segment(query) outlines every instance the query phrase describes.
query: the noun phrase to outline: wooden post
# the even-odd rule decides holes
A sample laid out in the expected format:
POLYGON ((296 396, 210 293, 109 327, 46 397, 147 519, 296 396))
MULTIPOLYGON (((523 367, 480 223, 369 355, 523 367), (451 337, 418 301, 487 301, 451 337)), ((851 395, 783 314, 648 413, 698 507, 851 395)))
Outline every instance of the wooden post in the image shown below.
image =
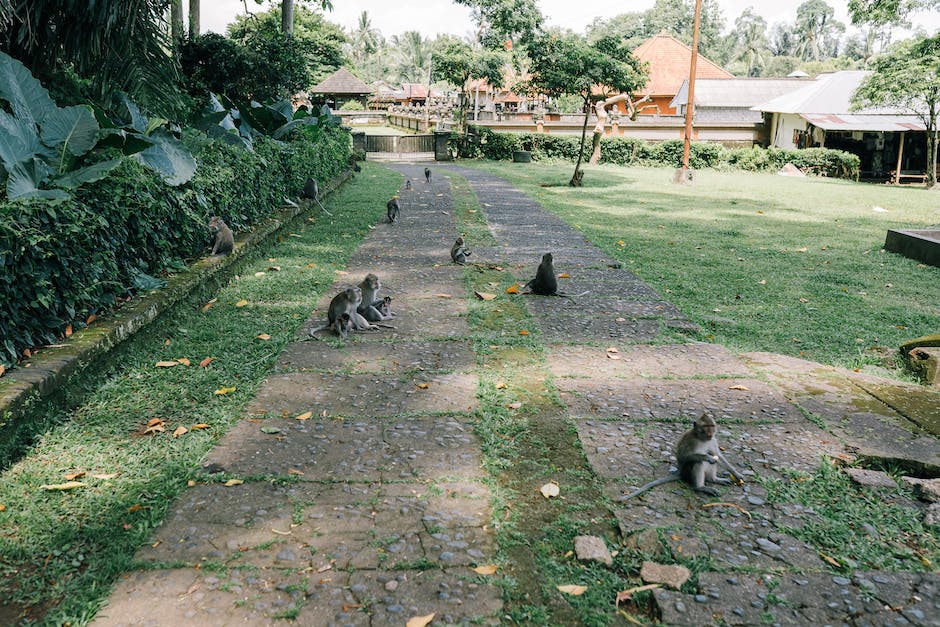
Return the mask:
POLYGON ((683 150, 682 167, 683 172, 687 171, 689 167, 690 147, 692 131, 694 107, 694 92, 698 50, 702 0, 696 0, 693 27, 693 41, 692 45, 687 104, 685 120, 685 133, 683 150))
POLYGON ((903 151, 904 144, 905 138, 905 132, 900 132, 900 137, 897 163, 895 173, 895 178, 894 182, 896 185, 900 183, 901 172, 903 151))

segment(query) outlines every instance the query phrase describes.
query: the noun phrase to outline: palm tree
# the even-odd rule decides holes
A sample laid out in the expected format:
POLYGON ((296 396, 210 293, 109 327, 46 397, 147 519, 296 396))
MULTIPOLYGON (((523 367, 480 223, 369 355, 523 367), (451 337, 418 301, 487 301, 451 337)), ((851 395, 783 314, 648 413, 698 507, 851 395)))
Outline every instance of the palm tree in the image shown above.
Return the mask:
POLYGON ((350 55, 357 67, 361 68, 367 58, 375 53, 378 49, 380 45, 381 36, 378 30, 373 27, 367 11, 362 11, 358 19, 358 23, 356 28, 351 30, 349 37, 349 41, 350 55))
POLYGON ((734 60, 743 60, 747 63, 747 76, 758 76, 765 65, 764 53, 767 51, 769 44, 767 36, 767 23, 765 19, 754 13, 753 7, 747 7, 735 21, 735 26, 731 34, 734 44, 734 60))
POLYGON ((406 31, 400 36, 391 36, 398 79, 402 82, 422 83, 426 81, 430 65, 431 48, 429 39, 423 38, 419 31, 406 31))
POLYGON ((823 0, 808 0, 797 8, 797 16, 795 30, 799 42, 796 49, 797 55, 806 60, 819 60, 833 55, 838 47, 838 35, 846 29, 843 24, 833 19, 834 9, 823 0))

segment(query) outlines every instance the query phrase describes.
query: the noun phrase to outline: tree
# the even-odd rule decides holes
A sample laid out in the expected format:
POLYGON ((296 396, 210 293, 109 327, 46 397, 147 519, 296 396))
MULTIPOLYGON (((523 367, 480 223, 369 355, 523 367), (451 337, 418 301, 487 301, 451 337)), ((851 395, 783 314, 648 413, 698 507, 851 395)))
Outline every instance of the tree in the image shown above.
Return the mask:
POLYGON ((399 35, 392 36, 391 41, 395 66, 395 70, 400 82, 422 83, 427 81, 431 60, 431 53, 430 40, 424 37, 417 31, 407 31, 399 35))
POLYGON ((446 39, 434 50, 434 66, 435 78, 446 81, 456 86, 459 90, 458 109, 456 117, 458 133, 465 134, 467 113, 469 102, 466 92, 466 83, 472 79, 484 79, 495 88, 503 85, 502 67, 504 63, 503 56, 492 50, 474 49, 467 43, 454 39, 446 39))
POLYGON ((857 25, 866 23, 878 26, 891 25, 902 25, 909 14, 916 11, 934 8, 940 8, 940 0, 849 0, 848 9, 852 22, 857 25))
POLYGON ((938 132, 938 117, 940 113, 940 34, 930 38, 912 39, 897 43, 888 53, 875 57, 870 64, 872 72, 862 83, 853 97, 853 103, 857 108, 880 107, 897 107, 908 111, 919 118, 926 128, 927 142, 927 187, 936 187, 938 132))
POLYGON ((489 48, 501 48, 506 41, 527 44, 541 28, 544 18, 535 0, 454 0, 459 4, 471 7, 478 26, 477 38, 480 43, 489 48))
POLYGON ((569 185, 580 186, 583 175, 580 167, 583 157, 590 102, 595 88, 614 93, 633 93, 646 82, 646 73, 632 53, 612 38, 603 38, 589 45, 584 37, 575 35, 542 34, 534 39, 528 49, 531 60, 532 77, 530 84, 533 90, 552 96, 575 94, 580 96, 585 117, 576 167, 569 185))
POLYGON ((200 35, 200 0, 189 0, 189 37, 192 39, 200 35))
POLYGON ((838 37, 845 29, 843 24, 834 19, 834 9, 823 0, 805 0, 797 9, 795 32, 798 43, 796 49, 797 55, 806 60, 810 59, 818 61, 824 58, 836 56, 838 48, 838 37))
POLYGON ((348 36, 350 55, 355 65, 361 66, 367 58, 375 53, 379 48, 381 41, 381 35, 373 26, 367 11, 362 11, 358 19, 357 27, 351 30, 348 36))
POLYGON ((769 44, 767 36, 767 23, 765 19, 755 13, 749 6, 735 21, 735 25, 730 35, 733 51, 732 55, 735 60, 744 60, 746 64, 746 72, 748 76, 758 76, 765 65, 764 55, 767 51, 769 44))

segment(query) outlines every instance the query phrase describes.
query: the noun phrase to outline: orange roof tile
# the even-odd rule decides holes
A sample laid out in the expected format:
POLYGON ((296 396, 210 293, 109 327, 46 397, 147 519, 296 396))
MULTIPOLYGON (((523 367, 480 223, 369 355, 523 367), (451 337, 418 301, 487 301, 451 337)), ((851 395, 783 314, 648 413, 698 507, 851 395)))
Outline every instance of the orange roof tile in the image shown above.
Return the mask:
MULTIPOLYGON (((633 53, 639 60, 648 62, 650 75, 647 85, 638 91, 652 95, 676 95, 682 83, 689 77, 692 49, 668 34, 659 34, 649 39, 635 49, 633 53)), ((699 54, 696 69, 696 78, 733 78, 733 75, 699 54)))

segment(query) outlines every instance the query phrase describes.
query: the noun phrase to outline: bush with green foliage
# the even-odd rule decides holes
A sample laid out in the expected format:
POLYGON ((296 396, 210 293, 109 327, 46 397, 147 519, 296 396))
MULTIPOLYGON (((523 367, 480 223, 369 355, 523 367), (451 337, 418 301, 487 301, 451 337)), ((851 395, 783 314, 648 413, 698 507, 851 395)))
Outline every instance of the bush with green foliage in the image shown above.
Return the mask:
POLYGON ((288 143, 261 137, 255 138, 253 151, 214 142, 201 133, 187 132, 183 139, 196 154, 198 165, 193 179, 183 186, 171 187, 158 175, 134 162, 123 159, 106 179, 90 182, 57 204, 40 198, 0 203, 0 363, 10 365, 27 348, 57 342, 68 324, 80 329, 88 315, 113 305, 118 298, 128 295, 140 275, 154 275, 205 253, 208 242, 207 220, 210 215, 221 215, 237 231, 249 227, 280 206, 283 198, 298 195, 307 177, 329 180, 346 168, 350 144, 349 133, 339 128, 302 126, 288 143))
MULTIPOLYGON (((806 172, 824 176, 857 179, 860 166, 860 157, 849 152, 822 148, 796 149, 761 148, 757 147, 728 149, 717 143, 709 142, 691 142, 689 163, 691 168, 737 169, 755 171, 778 170, 789 162, 806 172)), ((466 158, 485 158, 493 160, 510 160, 514 150, 531 150, 533 160, 576 160, 580 136, 572 135, 552 135, 540 133, 511 133, 497 132, 485 127, 473 127, 470 141, 462 141, 454 134, 451 139, 451 148, 458 156, 466 158)), ((682 162, 683 140, 670 140, 654 143, 632 138, 602 138, 600 162, 621 165, 634 165, 680 167, 682 162)))

